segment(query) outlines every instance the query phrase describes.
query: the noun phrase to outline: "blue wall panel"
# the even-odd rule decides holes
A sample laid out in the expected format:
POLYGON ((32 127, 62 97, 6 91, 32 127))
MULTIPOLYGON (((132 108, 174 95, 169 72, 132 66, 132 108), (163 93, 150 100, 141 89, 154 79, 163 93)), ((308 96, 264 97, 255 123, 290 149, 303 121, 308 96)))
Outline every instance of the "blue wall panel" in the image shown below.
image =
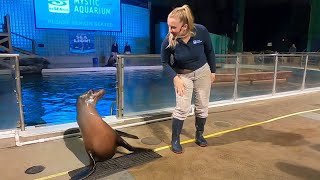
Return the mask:
MULTIPOLYGON (((69 36, 70 32, 86 32, 88 31, 74 30, 42 29, 36 29, 35 26, 34 5, 32 0, 1 0, 0 17, 0 24, 4 24, 4 16, 8 14, 10 15, 11 25, 11 31, 18 34, 35 40, 37 44, 44 44, 44 47, 36 47, 36 53, 43 56, 54 56, 75 55, 84 56, 87 54, 74 54, 69 52, 69 36)), ((89 31, 94 33, 95 49, 94 55, 98 55, 103 54, 108 56, 111 50, 111 46, 114 41, 117 41, 119 46, 119 52, 122 53, 126 42, 127 42, 131 45, 132 53, 137 54, 145 54, 150 53, 150 13, 149 9, 126 4, 121 4, 122 28, 122 32, 89 31)), ((12 35, 13 46, 31 51, 32 49, 31 42, 23 38, 21 38, 16 35, 12 35)))

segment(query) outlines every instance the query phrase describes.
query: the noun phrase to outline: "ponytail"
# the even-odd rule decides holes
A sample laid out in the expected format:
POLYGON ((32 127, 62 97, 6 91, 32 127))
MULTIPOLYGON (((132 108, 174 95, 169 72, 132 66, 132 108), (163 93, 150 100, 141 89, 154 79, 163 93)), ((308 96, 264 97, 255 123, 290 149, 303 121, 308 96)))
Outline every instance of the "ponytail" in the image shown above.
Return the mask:
MULTIPOLYGON (((168 17, 175 17, 179 19, 183 24, 187 24, 188 25, 187 34, 188 35, 192 36, 191 37, 195 36, 195 29, 194 22, 194 18, 192 14, 191 10, 188 5, 183 5, 182 7, 178 7, 173 10, 169 13, 168 17)), ((168 37, 169 45, 166 47, 174 49, 178 42, 177 41, 178 38, 184 38, 180 36, 178 36, 174 37, 172 33, 171 35, 170 31, 168 34, 168 37)))

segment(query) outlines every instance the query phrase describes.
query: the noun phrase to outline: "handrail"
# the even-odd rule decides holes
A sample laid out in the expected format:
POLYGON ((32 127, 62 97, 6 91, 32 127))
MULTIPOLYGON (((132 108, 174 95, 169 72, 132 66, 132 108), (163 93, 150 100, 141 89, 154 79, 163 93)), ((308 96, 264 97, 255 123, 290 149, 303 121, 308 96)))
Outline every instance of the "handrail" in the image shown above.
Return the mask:
MULTIPOLYGON (((239 56, 243 57, 250 56, 298 56, 305 55, 320 56, 320 52, 307 52, 305 53, 286 54, 277 53, 269 54, 245 54, 241 53, 233 54, 215 54, 216 57, 235 57, 239 56)), ((160 58, 160 54, 144 54, 138 55, 140 54, 130 55, 124 55, 118 54, 117 57, 121 59, 122 58, 160 58)))
POLYGON ((17 36, 21 37, 27 40, 31 41, 32 45, 32 53, 35 54, 36 44, 35 40, 32 39, 19 34, 12 32, 10 33, 13 34, 17 36))
POLYGON ((10 30, 10 20, 9 15, 6 15, 4 18, 4 23, 2 28, 4 32, 9 32, 10 30))
POLYGON ((113 113, 115 105, 116 105, 116 101, 115 101, 111 104, 110 109, 110 115, 115 115, 113 113))
POLYGON ((27 37, 26 37, 14 32, 11 32, 11 34, 15 34, 16 35, 24 38, 31 41, 35 41, 34 40, 27 37))
MULTIPOLYGON (((257 55, 262 54, 260 55, 264 54, 262 55, 278 54, 320 54, 320 50, 319 52, 320 48, 318 51, 308 52, 304 51, 298 52, 277 52, 269 53, 261 52, 257 52, 253 53, 251 52, 252 54, 257 55)), ((250 53, 250 51, 247 52, 250 53)))
MULTIPOLYGON (((8 52, 12 53, 13 52, 13 48, 11 44, 11 40, 12 40, 11 36, 14 35, 18 36, 27 40, 31 41, 32 50, 31 52, 32 54, 36 54, 36 44, 35 40, 24 36, 13 32, 11 32, 10 27, 10 19, 9 15, 6 15, 4 19, 4 23, 2 28, 3 30, 3 32, 5 32, 9 34, 8 37, 9 35, 10 48, 9 46, 10 51, 8 52)), ((25 49, 24 51, 26 51, 25 49)))
POLYGON ((12 57, 16 57, 20 55, 18 54, 0 54, 0 57, 5 58, 10 57, 11 58, 12 57))
POLYGON ((117 57, 120 58, 156 58, 160 57, 160 54, 134 54, 130 55, 132 54, 128 55, 129 54, 124 55, 118 54, 117 57))
POLYGON ((279 52, 279 54, 319 54, 320 56, 320 52, 291 52, 293 53, 287 52, 279 52))
POLYGON ((3 32, 8 34, 7 37, 8 47, 5 47, 5 50, 10 53, 13 53, 11 38, 10 22, 10 20, 9 15, 6 15, 4 19, 4 24, 2 30, 3 28, 3 32))
POLYGON ((10 33, 13 34, 14 34, 18 36, 26 39, 31 41, 35 41, 32 39, 19 34, 12 32, 10 33))

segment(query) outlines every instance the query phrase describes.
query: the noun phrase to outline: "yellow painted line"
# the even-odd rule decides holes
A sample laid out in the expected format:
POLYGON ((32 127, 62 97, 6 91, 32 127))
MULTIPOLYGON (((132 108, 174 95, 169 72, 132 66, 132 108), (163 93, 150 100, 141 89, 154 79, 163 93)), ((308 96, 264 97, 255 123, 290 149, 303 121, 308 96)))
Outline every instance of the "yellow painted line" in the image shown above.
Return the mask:
POLYGON ((45 180, 50 179, 61 176, 66 175, 71 171, 67 171, 59 173, 44 177, 36 179, 34 180, 45 180))
MULTIPOLYGON (((289 117, 295 116, 297 115, 306 113, 311 112, 320 111, 320 108, 316 109, 298 112, 282 116, 281 116, 264 121, 247 125, 240 127, 228 130, 222 131, 204 136, 204 138, 209 138, 224 134, 235 131, 241 130, 247 128, 264 124, 268 123, 282 119, 289 117)), ((48 176, 42 178, 34 179, 37 180, 45 180, 68 174, 70 171, 66 171, 64 172, 63 172, 48 176)), ((156 152, 163 150, 168 149, 172 146, 168 145, 166 146, 160 147, 153 150, 155 152, 156 152)), ((195 139, 192 139, 188 140, 181 142, 181 144, 185 144, 193 142, 195 142, 195 139)))
MULTIPOLYGON (((204 138, 209 138, 224 134, 235 131, 241 130, 247 128, 264 124, 275 121, 289 117, 310 112, 320 111, 320 107, 319 109, 315 109, 304 111, 294 113, 282 116, 281 116, 264 121, 247 125, 240 127, 228 130, 222 131, 215 133, 204 136, 204 138)), ((168 146, 166 146, 154 149, 155 152, 162 150, 167 149, 171 147, 169 144, 168 146)), ((195 139, 192 139, 188 140, 181 142, 181 144, 185 144, 193 142, 195 142, 195 139)))

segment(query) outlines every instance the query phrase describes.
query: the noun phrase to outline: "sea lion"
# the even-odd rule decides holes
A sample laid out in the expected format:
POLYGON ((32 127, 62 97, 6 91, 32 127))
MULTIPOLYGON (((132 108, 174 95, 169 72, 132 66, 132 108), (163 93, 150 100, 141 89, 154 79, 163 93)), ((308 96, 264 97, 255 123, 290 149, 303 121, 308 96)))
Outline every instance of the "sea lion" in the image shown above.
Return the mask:
POLYGON ((83 94, 78 97, 76 105, 77 109, 77 123, 78 123, 85 147, 85 149, 90 158, 90 165, 88 166, 81 172, 71 179, 83 179, 89 176, 95 171, 96 161, 104 161, 110 159, 115 155, 117 147, 121 146, 131 151, 136 151, 144 149, 142 148, 137 148, 130 145, 123 139, 119 136, 117 132, 112 128, 103 120, 99 114, 96 109, 96 104, 101 98, 105 93, 104 89, 98 90, 90 90, 83 94))

